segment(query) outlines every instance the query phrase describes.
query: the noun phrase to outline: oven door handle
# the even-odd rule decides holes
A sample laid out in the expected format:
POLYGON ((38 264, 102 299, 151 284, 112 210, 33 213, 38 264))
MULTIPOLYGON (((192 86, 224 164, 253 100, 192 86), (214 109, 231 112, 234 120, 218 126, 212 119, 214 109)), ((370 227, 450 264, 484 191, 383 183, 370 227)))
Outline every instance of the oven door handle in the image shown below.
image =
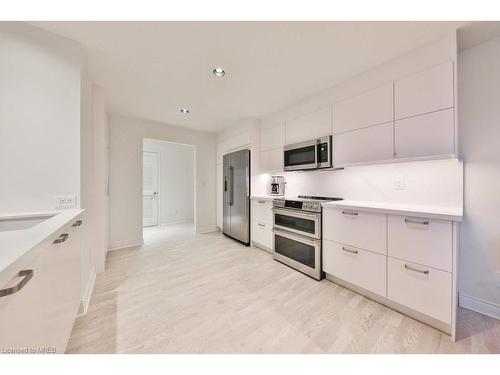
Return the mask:
POLYGON ((297 235, 292 234, 292 233, 273 228, 273 233, 289 239, 297 241, 303 243, 308 244, 312 246, 316 246, 318 242, 322 241, 319 239, 308 238, 303 236, 297 235))
POLYGON ((273 208, 272 209, 273 213, 276 213, 284 215, 289 216, 308 219, 315 220, 319 220, 322 214, 318 213, 312 213, 314 212, 309 213, 302 211, 289 209, 273 208))

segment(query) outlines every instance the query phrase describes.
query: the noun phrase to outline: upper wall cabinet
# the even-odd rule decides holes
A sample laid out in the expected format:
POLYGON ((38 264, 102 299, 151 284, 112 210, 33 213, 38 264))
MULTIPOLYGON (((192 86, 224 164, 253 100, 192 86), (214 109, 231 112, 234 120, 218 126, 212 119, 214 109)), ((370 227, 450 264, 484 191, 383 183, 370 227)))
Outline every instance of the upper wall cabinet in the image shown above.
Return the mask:
POLYGON ((393 120, 393 82, 366 92, 353 98, 351 98, 335 103, 333 107, 333 133, 336 134, 354 130, 369 126, 390 122, 393 120))
POLYGON ((395 121, 395 156, 397 159, 404 158, 408 158, 434 156, 447 156, 455 154, 455 141, 454 108, 447 109, 395 121))
POLYGON ((453 64, 451 61, 401 79, 395 82, 394 96, 395 104, 395 118, 396 120, 452 107, 454 106, 454 81, 453 64))
POLYGON ((261 128, 260 137, 260 150, 263 151, 270 150, 278 148, 283 147, 285 143, 285 127, 283 123, 279 123, 268 127, 261 128))
POLYGON ((316 111, 286 122, 285 133, 285 140, 287 145, 320 137, 332 134, 332 110, 331 106, 328 106, 316 111))
POLYGON ((334 160, 336 166, 341 167, 348 165, 367 163, 390 160, 394 158, 393 135, 393 122, 382 124, 343 133, 334 136, 334 160))

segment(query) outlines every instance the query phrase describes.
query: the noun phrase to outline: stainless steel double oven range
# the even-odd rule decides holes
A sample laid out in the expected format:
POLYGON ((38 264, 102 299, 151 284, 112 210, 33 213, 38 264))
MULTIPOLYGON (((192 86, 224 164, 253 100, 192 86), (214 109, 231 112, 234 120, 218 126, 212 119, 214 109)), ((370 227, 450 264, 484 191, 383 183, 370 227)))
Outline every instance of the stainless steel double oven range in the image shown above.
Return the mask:
POLYGON ((343 198, 308 196, 299 196, 293 199, 279 198, 273 200, 273 255, 274 259, 294 268, 318 280, 323 279, 322 264, 321 242, 322 234, 322 202, 340 200, 343 198))

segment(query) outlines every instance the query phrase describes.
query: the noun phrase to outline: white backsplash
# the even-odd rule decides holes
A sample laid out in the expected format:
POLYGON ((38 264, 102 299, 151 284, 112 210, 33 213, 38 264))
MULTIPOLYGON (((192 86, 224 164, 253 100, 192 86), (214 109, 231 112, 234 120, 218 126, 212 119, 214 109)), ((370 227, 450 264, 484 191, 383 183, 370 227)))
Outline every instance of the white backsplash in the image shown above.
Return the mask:
POLYGON ((252 181, 252 195, 268 194, 270 179, 271 175, 284 175, 286 183, 286 196, 295 196, 299 194, 333 196, 343 197, 343 199, 396 203, 431 205, 461 207, 463 203, 463 163, 455 159, 448 159, 444 160, 438 160, 363 166, 352 167, 341 170, 297 172, 286 172, 271 174, 266 173, 253 176, 252 181))

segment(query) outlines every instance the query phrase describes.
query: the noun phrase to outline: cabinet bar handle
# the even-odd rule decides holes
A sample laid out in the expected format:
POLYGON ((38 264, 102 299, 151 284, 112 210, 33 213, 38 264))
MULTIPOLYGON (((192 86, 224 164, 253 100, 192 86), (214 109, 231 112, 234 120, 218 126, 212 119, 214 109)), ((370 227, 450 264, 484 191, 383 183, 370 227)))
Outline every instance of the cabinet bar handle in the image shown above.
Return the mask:
POLYGON ((263 200, 259 200, 258 203, 263 204, 266 202, 263 200))
POLYGON ((265 227, 265 224, 258 223, 259 226, 264 227, 265 227))
POLYGON ((358 254, 358 250, 354 250, 347 248, 343 246, 342 249, 343 251, 355 254, 358 254))
POLYGON ((416 268, 413 267, 408 265, 409 264, 405 264, 405 268, 409 270, 410 270, 424 274, 429 274, 429 270, 423 270, 416 268))
POLYGON ((10 295, 15 293, 21 290, 29 281, 33 276, 33 270, 20 270, 17 276, 19 277, 23 277, 23 279, 16 285, 15 286, 3 289, 0 290, 0 297, 2 297, 10 295))
POLYGON ((424 220, 424 221, 417 220, 405 218, 405 223, 411 223, 416 224, 429 225, 429 221, 424 220))
POLYGON ((60 235, 57 239, 53 241, 53 244, 57 244, 65 242, 68 238, 70 236, 66 233, 64 233, 60 235))
POLYGON ((342 211, 342 214, 347 215, 357 216, 358 214, 358 212, 348 211, 342 211))
POLYGON ((77 220, 77 221, 73 223, 72 227, 77 227, 82 225, 82 220, 77 220))

